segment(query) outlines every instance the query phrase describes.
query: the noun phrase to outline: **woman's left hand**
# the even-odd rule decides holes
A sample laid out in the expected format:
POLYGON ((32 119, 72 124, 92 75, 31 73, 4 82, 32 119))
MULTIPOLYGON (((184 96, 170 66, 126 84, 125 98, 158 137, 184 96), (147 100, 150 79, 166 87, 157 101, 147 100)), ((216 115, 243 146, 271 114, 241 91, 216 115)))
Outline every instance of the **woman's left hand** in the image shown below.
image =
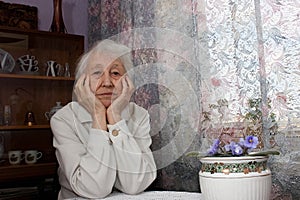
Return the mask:
POLYGON ((121 120, 121 113, 129 103, 130 100, 133 93, 135 89, 133 83, 127 75, 125 75, 120 79, 120 83, 116 86, 116 90, 120 91, 121 94, 114 100, 107 110, 107 117, 109 124, 113 124, 121 120))

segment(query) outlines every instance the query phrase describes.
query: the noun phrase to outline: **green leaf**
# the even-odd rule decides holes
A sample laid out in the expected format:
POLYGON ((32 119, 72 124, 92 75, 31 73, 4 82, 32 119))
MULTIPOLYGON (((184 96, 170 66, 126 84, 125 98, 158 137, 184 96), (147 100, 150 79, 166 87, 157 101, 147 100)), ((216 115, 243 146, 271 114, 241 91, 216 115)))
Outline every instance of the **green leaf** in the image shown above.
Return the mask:
POLYGON ((192 151, 185 154, 187 157, 197 157, 198 158, 208 156, 204 153, 203 153, 196 151, 192 151))
POLYGON ((279 151, 275 150, 268 150, 264 151, 252 152, 248 153, 248 155, 255 156, 262 156, 275 155, 279 155, 280 153, 279 151))

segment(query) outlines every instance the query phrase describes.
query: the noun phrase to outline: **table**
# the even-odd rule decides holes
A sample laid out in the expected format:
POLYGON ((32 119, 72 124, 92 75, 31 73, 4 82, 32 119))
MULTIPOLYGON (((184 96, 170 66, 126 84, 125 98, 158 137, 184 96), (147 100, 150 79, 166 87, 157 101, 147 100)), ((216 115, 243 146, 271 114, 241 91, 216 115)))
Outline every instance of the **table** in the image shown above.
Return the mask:
MULTIPOLYGON (((118 192, 114 192, 104 199, 107 200, 201 200, 201 193, 193 192, 170 191, 147 191, 140 194, 134 195, 130 195, 118 192)), ((78 198, 74 198, 71 200, 84 200, 84 198, 80 198, 76 197, 78 198)))

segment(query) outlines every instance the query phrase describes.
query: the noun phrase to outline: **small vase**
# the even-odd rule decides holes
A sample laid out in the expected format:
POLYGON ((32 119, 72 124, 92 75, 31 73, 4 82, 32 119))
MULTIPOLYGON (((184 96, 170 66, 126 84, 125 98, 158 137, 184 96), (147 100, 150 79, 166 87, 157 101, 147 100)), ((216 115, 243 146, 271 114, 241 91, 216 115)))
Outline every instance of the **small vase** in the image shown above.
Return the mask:
POLYGON ((67 33, 67 31, 63 20, 62 9, 62 0, 53 0, 53 18, 52 23, 50 29, 51 32, 67 33))
POLYGON ((64 76, 67 77, 71 77, 71 75, 69 65, 70 64, 66 63, 65 66, 64 76))
POLYGON ((201 158, 200 160, 202 164, 199 174, 200 186, 201 192, 205 200, 222 200, 226 199, 235 200, 269 200, 271 191, 272 180, 271 179, 271 172, 267 165, 268 156, 242 156, 240 157, 209 157, 201 158))

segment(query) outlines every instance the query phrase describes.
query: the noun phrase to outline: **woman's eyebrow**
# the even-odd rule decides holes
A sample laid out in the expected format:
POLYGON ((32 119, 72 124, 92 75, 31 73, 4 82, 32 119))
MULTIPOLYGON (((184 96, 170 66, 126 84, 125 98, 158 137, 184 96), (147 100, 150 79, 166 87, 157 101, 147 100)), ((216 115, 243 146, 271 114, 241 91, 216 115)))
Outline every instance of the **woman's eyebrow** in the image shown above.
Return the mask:
POLYGON ((89 69, 94 70, 103 70, 103 68, 104 68, 102 64, 97 64, 93 66, 89 69))
POLYGON ((121 62, 117 61, 116 61, 112 63, 112 67, 116 68, 116 67, 120 66, 124 66, 123 65, 121 62))
POLYGON ((111 68, 112 69, 118 68, 120 65, 121 64, 115 63, 114 63, 111 68))

